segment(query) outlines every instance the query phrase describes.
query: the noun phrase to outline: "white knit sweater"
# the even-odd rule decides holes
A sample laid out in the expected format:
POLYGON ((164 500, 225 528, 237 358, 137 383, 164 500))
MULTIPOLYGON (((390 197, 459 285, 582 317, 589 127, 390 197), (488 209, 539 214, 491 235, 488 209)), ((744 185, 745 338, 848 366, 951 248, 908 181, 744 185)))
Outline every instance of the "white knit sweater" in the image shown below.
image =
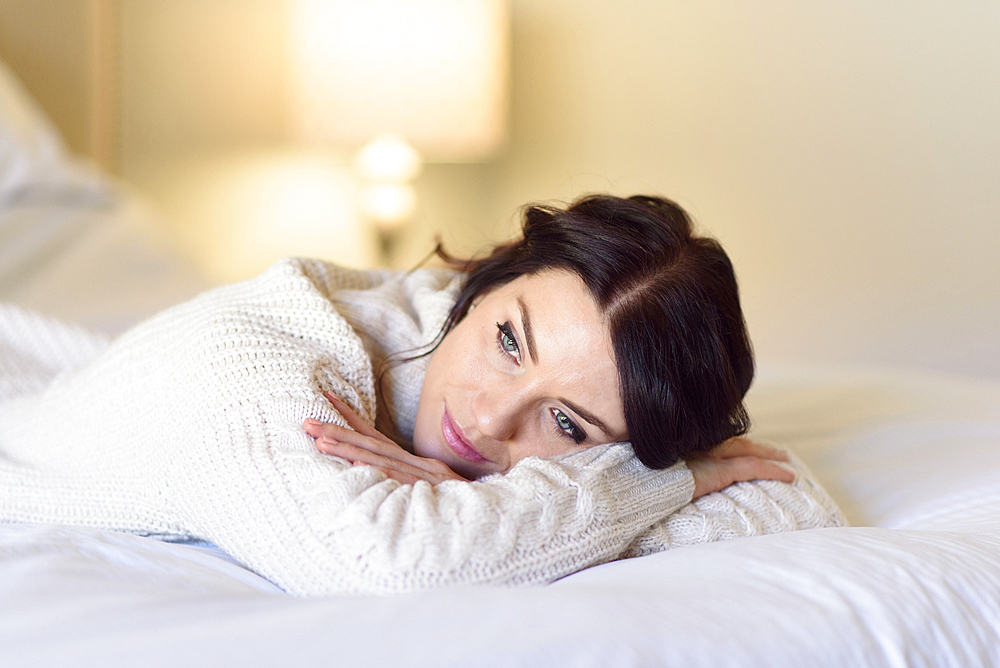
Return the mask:
MULTIPOLYGON (((58 522, 161 536, 197 537, 214 543, 293 594, 389 593, 471 583, 543 584, 594 564, 694 542, 844 522, 835 505, 802 469, 794 486, 770 482, 738 485, 690 504, 694 481, 683 463, 659 472, 644 468, 625 443, 600 446, 553 460, 527 458, 508 473, 473 482, 403 485, 368 467, 356 467, 318 452, 300 425, 306 417, 345 424, 321 394, 327 389, 342 397, 370 422, 376 414, 374 365, 393 352, 409 350, 433 340, 453 302, 458 278, 450 272, 424 270, 408 273, 347 271, 316 260, 283 260, 256 279, 214 290, 151 318, 110 344, 95 336, 11 306, 0 307, 0 521, 58 522)), ((426 360, 396 366, 385 379, 386 397, 403 438, 411 437, 426 360)))

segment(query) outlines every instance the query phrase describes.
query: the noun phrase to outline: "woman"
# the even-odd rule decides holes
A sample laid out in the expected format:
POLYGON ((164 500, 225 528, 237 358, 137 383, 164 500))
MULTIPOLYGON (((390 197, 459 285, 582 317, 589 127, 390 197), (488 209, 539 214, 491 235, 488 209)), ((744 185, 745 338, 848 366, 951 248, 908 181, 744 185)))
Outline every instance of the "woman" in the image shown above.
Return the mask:
MULTIPOLYGON (((464 267, 467 278, 428 366, 417 415, 413 457, 357 419, 349 420, 355 431, 312 423, 305 428, 319 439, 319 449, 360 463, 381 464, 384 472, 405 482, 479 478, 487 473, 504 472, 526 455, 553 456, 596 444, 630 440, 641 462, 652 468, 665 468, 681 458, 703 453, 748 429, 749 423, 742 401, 753 377, 753 356, 739 302, 737 284, 729 258, 714 240, 692 236, 690 220, 678 206, 661 198, 593 196, 580 200, 565 211, 537 206, 527 209, 521 238, 464 267), (448 393, 464 403, 458 424, 445 406, 448 393), (482 447, 472 444, 459 424, 468 424, 482 447), (583 406, 600 406, 604 421, 583 406), (562 395, 587 398, 573 402, 555 400, 562 395)), ((790 472, 768 461, 784 455, 753 446, 749 441, 733 441, 724 450, 729 457, 711 459, 695 470, 730 481, 760 478, 790 481, 790 472)), ((334 399, 341 414, 350 415, 349 407, 334 399)))
MULTIPOLYGON (((38 381, 45 389, 10 391, 0 409, 0 519, 73 523, 151 535, 209 540, 292 593, 395 592, 455 584, 548 582, 590 565, 706 538, 675 521, 692 499, 744 479, 791 480, 791 474, 773 462, 785 456, 734 437, 747 429, 742 401, 754 369, 730 262, 714 241, 693 237, 686 214, 665 199, 599 197, 584 198, 567 209, 528 208, 523 237, 460 271, 349 272, 318 261, 285 260, 254 280, 212 291, 139 324, 87 364, 38 381), (372 369, 422 346, 437 347, 427 355, 389 365, 380 384, 372 369)), ((750 512, 778 512, 800 527, 836 523, 841 518, 819 489, 804 483, 769 487, 750 512)), ((65 353, 68 335, 24 316, 21 325, 42 363, 65 353)))

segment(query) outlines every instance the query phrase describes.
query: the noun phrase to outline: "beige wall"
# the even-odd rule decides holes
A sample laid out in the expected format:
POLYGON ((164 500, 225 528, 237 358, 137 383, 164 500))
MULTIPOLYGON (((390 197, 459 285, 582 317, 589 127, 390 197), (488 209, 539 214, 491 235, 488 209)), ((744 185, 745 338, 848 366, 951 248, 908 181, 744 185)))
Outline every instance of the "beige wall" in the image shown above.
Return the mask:
POLYGON ((514 3, 513 141, 507 156, 492 168, 486 223, 503 218, 519 204, 534 198, 571 198, 585 191, 658 192, 681 201, 705 229, 721 238, 737 264, 753 336, 761 356, 931 367, 1000 376, 1000 41, 1000 5, 990 0, 899 2, 789 0, 670 2, 655 1, 525 0, 514 3))
POLYGON ((286 138, 287 97, 286 14, 282 0, 122 0, 121 21, 121 108, 122 164, 126 173, 144 159, 213 151, 248 145, 278 143, 286 138))
POLYGON ((117 3, 122 0, 0 0, 0 58, 7 62, 61 130, 70 149, 79 154, 88 156, 106 169, 114 169, 117 131, 115 64, 117 60, 117 3))
MULTIPOLYGON (((752 334, 762 358, 916 366, 1000 376, 1000 159, 1000 6, 992 0, 699 0, 512 0, 513 78, 512 127, 507 152, 488 165, 430 165, 419 179, 421 208, 398 259, 403 265, 422 255, 437 232, 459 253, 508 235, 515 207, 531 199, 571 198, 595 190, 660 193, 675 198, 730 249, 740 275, 752 334)), ((122 0, 121 149, 123 172, 169 203, 155 164, 171 153, 189 156, 241 146, 281 145, 286 139, 281 0, 122 0)))

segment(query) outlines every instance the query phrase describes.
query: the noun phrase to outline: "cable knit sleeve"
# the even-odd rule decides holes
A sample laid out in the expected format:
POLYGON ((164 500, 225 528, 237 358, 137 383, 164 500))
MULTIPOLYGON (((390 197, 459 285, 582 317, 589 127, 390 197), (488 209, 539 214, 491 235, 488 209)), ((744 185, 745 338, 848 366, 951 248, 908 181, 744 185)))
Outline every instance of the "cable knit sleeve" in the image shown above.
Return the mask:
POLYGON ((661 472, 644 468, 625 444, 599 446, 557 461, 528 458, 510 472, 475 482, 403 485, 368 467, 350 467, 334 458, 317 454, 307 436, 288 425, 288 429, 245 424, 241 416, 240 427, 254 463, 236 472, 220 466, 186 466, 189 475, 177 511, 194 523, 191 528, 294 595, 317 595, 337 593, 401 593, 451 585, 488 584, 518 585, 546 583, 595 564, 618 558, 636 535, 689 501, 694 487, 690 472, 682 464, 661 472), (271 430, 268 444, 251 442, 271 430))
POLYGON ((797 475, 793 483, 764 480, 735 483, 722 490, 696 499, 677 512, 666 517, 655 523, 632 543, 622 556, 627 557, 642 556, 668 549, 701 543, 797 530, 848 525, 846 517, 826 491, 821 487, 807 467, 796 457, 789 452, 789 466, 797 475))

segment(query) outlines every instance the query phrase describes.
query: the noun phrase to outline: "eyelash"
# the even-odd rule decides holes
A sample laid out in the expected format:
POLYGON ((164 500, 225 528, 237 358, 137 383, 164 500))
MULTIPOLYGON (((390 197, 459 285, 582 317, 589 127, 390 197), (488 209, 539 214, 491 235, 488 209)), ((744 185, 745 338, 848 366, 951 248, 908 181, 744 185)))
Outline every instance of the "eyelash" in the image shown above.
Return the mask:
MULTIPOLYGON (((558 409, 552 409, 553 424, 556 432, 559 436, 570 438, 578 444, 586 440, 586 434, 562 411, 558 409), (560 425, 560 416, 565 417, 567 424, 565 428, 560 425)), ((517 363, 521 364, 520 349, 509 322, 502 324, 498 322, 496 325, 498 329, 497 341, 500 352, 509 357, 513 357, 517 363), (506 344, 508 340, 513 350, 508 349, 506 344)))
POLYGON ((578 445, 586 439, 586 434, 562 411, 558 409, 552 409, 555 428, 558 434, 572 439, 578 445), (566 418, 568 425, 566 429, 559 425, 559 415, 566 418))
POLYGON ((508 356, 514 357, 519 365, 521 361, 520 350, 509 323, 502 324, 496 323, 498 330, 497 339, 501 352, 508 356), (513 346, 513 350, 508 350, 505 344, 505 339, 510 341, 511 345, 513 346))

